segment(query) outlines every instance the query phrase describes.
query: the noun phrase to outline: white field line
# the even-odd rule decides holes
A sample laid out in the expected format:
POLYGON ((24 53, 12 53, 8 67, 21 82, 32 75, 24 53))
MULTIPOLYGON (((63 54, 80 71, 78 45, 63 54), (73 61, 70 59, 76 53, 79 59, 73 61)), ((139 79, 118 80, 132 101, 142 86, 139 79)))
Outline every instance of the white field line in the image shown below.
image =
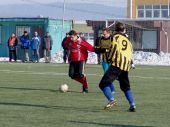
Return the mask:
MULTIPOLYGON (((68 74, 69 73, 64 73, 50 72, 41 72, 27 71, 20 71, 6 70, 0 70, 0 72, 7 73, 13 73, 24 74, 28 74, 32 75, 30 74, 37 75, 47 75, 62 76, 67 76, 68 74)), ((166 80, 170 80, 170 77, 153 77, 149 76, 151 77, 146 76, 148 77, 142 76, 128 76, 134 78, 149 79, 155 79, 166 80)), ((90 76, 96 76, 101 77, 104 75, 98 74, 86 74, 90 76)))

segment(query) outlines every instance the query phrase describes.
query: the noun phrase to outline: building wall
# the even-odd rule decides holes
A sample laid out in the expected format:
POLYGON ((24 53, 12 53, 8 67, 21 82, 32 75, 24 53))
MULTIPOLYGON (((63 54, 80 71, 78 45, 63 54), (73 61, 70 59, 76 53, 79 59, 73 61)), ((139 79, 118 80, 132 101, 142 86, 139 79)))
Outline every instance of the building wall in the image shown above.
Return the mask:
POLYGON ((127 0, 127 18, 135 18, 136 16, 136 0, 127 0), (132 11, 131 13, 131 8, 132 6, 132 11), (131 5, 131 4, 132 4, 133 5, 131 5))
POLYGON ((170 52, 170 22, 168 21, 161 21, 159 22, 160 30, 161 30, 160 33, 160 51, 166 52, 170 52), (167 38, 168 36, 168 40, 167 38))
MULTIPOLYGON (((153 14, 155 10, 152 10, 152 18, 142 17, 144 18, 138 18, 137 15, 137 6, 140 5, 168 5, 168 1, 170 0, 132 0, 132 18, 135 19, 153 20, 154 18, 155 22, 155 26, 153 27, 157 28, 156 27, 160 29, 160 32, 158 33, 159 37, 159 42, 158 42, 160 45, 159 50, 165 52, 170 52, 170 20, 167 19, 169 19, 168 17, 170 12, 169 10, 168 16, 163 17, 161 15, 163 14, 161 14, 162 12, 160 11, 160 16, 158 18, 153 16, 153 14), (162 21, 159 21, 157 21, 161 19, 162 18, 162 21), (162 26, 161 23, 161 22, 162 22, 162 26), (167 35, 166 33, 167 31, 167 35)), ((126 18, 130 18, 131 0, 128 0, 127 15, 128 17, 126 18)), ((161 9, 157 9, 159 10, 161 9)), ((145 13, 146 15, 146 12, 145 13)))
MULTIPOLYGON (((138 18, 136 17, 137 13, 137 6, 140 5, 155 5, 162 4, 167 5, 168 4, 168 0, 132 0, 132 18, 138 18)), ((131 0, 128 0, 128 2, 127 6, 128 4, 127 9, 127 17, 130 18, 130 14, 131 4, 131 0)))

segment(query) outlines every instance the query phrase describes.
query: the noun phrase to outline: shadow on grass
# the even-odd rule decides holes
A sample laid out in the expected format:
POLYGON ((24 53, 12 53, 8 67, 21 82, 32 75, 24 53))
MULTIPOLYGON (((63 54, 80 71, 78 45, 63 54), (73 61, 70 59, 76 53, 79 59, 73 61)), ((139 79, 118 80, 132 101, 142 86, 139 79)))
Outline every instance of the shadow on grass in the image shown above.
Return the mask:
POLYGON ((60 90, 49 89, 45 89, 33 88, 27 88, 13 87, 0 87, 0 89, 10 89, 19 90, 23 90, 28 91, 26 90, 30 90, 34 91, 32 90, 39 91, 46 91, 55 92, 60 90))
POLYGON ((107 127, 153 127, 151 126, 144 126, 130 125, 125 125, 113 124, 109 124, 101 123, 93 122, 79 121, 70 121, 68 122, 75 123, 84 124, 95 125, 107 127))
POLYGON ((82 111, 85 112, 101 112, 102 110, 101 109, 97 109, 94 107, 95 108, 91 107, 80 107, 66 106, 50 106, 46 105, 32 104, 19 103, 7 102, 0 102, 0 105, 11 106, 16 106, 29 107, 42 108, 46 109, 50 109, 65 110, 63 111, 68 110, 82 111))
MULTIPOLYGON (((30 91, 28 90, 33 91, 43 91, 56 92, 60 92, 60 91, 56 89, 57 90, 53 89, 47 89, 33 88, 27 88, 13 87, 0 87, 0 89, 5 89, 18 90, 23 90, 28 91, 26 90, 30 91)), ((83 93, 79 91, 70 90, 67 92, 72 93, 83 93)), ((101 93, 99 92, 91 92, 91 91, 88 93, 101 93)))

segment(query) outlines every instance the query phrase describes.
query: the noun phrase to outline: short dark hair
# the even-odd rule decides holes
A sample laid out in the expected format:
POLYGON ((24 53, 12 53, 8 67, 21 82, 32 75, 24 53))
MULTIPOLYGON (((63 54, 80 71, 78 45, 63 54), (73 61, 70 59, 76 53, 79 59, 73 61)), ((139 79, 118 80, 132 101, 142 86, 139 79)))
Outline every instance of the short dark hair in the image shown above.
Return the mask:
POLYGON ((102 31, 110 32, 110 29, 108 28, 103 28, 102 31))
POLYGON ((122 22, 117 22, 116 24, 115 31, 118 32, 123 32, 125 29, 125 24, 121 23, 122 22))
POLYGON ((77 35, 77 32, 75 30, 71 30, 68 34, 69 34, 69 36, 73 35, 77 35))
POLYGON ((24 33, 29 33, 26 31, 24 31, 24 33))

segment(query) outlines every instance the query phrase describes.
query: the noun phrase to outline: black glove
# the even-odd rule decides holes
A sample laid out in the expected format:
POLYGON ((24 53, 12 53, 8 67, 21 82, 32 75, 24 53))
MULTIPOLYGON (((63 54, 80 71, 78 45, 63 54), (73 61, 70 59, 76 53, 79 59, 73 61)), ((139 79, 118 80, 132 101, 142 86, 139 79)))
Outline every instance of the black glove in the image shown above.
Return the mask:
POLYGON ((106 51, 106 49, 105 48, 101 48, 95 47, 95 52, 96 54, 105 53, 106 51))

